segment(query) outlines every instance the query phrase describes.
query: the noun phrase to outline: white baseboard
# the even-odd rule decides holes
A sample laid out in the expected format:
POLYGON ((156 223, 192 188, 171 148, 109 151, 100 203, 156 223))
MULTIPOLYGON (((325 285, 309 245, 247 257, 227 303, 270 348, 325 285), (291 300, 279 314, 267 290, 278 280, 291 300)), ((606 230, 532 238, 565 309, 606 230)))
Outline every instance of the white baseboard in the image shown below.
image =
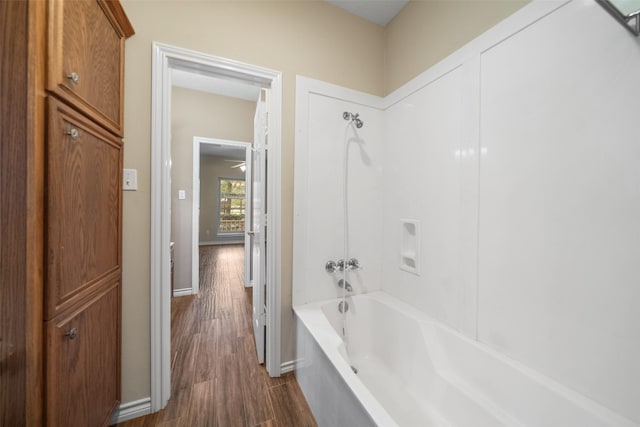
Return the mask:
POLYGON ((287 361, 282 363, 281 362, 280 369, 281 374, 285 374, 294 371, 296 366, 296 361, 292 360, 291 361, 287 361))
POLYGON ((151 412, 151 397, 140 399, 122 404, 113 412, 111 424, 112 425, 150 414, 151 412))
POLYGON ((234 245, 243 244, 245 240, 231 240, 227 241, 207 241, 199 242, 199 246, 223 245, 234 245))
POLYGON ((184 288, 182 289, 175 289, 173 292, 173 296, 176 297, 190 295, 194 294, 192 288, 184 288))

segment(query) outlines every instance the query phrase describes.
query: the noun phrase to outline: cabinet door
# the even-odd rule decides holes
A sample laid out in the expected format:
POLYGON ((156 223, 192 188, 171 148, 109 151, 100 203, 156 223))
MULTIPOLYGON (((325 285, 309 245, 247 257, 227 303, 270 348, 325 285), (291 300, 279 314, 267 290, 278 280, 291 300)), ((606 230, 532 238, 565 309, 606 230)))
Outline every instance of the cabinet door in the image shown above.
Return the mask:
POLYGON ((112 286, 67 316, 47 322, 46 383, 46 415, 47 427, 89 427, 109 425, 112 411, 119 402, 120 383, 119 379, 120 341, 119 337, 120 291, 119 282, 114 282, 112 286))
POLYGON ((49 98, 46 171, 46 246, 45 319, 51 319, 72 306, 80 303, 107 283, 121 276, 121 219, 122 145, 119 139, 62 103, 49 98))
POLYGON ((49 8, 49 47, 48 88, 62 98, 79 107, 101 124, 122 137, 122 114, 124 43, 124 35, 111 12, 103 1, 89 0, 51 0, 49 8))

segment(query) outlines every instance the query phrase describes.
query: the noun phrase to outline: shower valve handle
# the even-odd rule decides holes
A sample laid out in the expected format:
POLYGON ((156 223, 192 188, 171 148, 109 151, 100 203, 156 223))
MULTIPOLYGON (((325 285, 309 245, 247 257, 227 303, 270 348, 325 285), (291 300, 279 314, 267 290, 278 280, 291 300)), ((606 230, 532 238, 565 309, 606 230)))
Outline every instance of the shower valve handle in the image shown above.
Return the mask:
POLYGON ((345 263, 343 259, 336 261, 329 260, 331 261, 326 262, 325 266, 325 270, 329 273, 341 272, 345 270, 345 263))
POLYGON ((331 261, 326 262, 325 267, 325 269, 327 273, 336 273, 334 272, 338 271, 338 267, 335 261, 329 260, 331 261))
POLYGON ((362 268, 357 259, 353 258, 350 258, 346 263, 346 269, 349 270, 361 270, 362 268))

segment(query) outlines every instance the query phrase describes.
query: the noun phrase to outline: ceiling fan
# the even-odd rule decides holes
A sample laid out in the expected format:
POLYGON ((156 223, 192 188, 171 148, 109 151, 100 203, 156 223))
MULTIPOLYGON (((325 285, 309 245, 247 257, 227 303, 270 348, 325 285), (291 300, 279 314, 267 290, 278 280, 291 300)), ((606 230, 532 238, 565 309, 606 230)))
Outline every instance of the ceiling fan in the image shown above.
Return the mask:
POLYGON ((233 162, 237 164, 231 166, 231 168, 239 168, 244 172, 246 169, 246 162, 237 160, 226 159, 223 161, 229 162, 233 162))

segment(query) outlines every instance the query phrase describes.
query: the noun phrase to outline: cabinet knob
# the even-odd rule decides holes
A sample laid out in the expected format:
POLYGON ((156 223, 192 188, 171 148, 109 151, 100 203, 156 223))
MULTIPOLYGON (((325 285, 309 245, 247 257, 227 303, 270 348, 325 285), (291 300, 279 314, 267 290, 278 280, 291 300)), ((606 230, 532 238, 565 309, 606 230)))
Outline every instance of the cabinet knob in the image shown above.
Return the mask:
POLYGON ((77 328, 73 328, 63 335, 67 337, 71 340, 72 340, 76 339, 79 333, 78 329, 77 328))
POLYGON ((65 77, 70 80, 74 83, 79 83, 79 77, 77 73, 76 72, 72 72, 65 77))
POLYGON ((79 137, 79 133, 78 129, 74 128, 71 128, 70 130, 65 133, 65 134, 70 136, 73 140, 75 140, 79 137))

